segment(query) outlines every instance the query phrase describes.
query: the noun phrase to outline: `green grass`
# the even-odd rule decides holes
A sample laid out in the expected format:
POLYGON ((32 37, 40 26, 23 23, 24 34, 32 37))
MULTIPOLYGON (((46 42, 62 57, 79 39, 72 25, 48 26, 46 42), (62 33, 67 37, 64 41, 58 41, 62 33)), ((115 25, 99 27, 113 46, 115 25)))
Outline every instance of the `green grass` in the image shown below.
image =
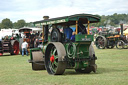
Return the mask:
POLYGON ((64 75, 56 75, 58 76, 49 75, 46 70, 40 71, 34 71, 31 69, 31 65, 32 64, 28 63, 29 56, 26 56, 22 57, 21 55, 15 56, 3 55, 5 56, 0 56, 0 85, 128 85, 128 49, 119 50, 115 48, 116 49, 99 49, 95 48, 96 55, 98 58, 96 62, 98 67, 97 71, 96 73, 84 74, 78 74, 73 70, 75 69, 69 70, 69 69, 65 71, 64 75))

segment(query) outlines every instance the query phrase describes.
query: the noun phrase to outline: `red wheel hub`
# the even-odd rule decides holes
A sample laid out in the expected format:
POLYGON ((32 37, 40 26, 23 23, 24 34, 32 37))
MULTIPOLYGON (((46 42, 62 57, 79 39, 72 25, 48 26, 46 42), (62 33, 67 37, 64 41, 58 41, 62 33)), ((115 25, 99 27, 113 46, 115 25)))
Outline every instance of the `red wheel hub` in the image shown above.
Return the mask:
POLYGON ((55 59, 53 54, 50 58, 50 61, 53 63, 55 59))
POLYGON ((0 53, 0 57, 1 56, 4 54, 0 53))
POLYGON ((15 51, 13 51, 15 55, 18 55, 19 53, 19 43, 18 42, 14 42, 13 49, 15 51))

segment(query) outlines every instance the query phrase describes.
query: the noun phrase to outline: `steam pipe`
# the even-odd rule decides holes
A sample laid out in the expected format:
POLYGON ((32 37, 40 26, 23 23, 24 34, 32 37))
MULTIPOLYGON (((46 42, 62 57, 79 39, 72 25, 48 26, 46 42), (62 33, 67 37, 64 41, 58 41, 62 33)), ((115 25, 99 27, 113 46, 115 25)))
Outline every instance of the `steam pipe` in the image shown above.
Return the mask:
POLYGON ((47 42, 48 40, 48 25, 45 25, 44 28, 44 42, 47 42))

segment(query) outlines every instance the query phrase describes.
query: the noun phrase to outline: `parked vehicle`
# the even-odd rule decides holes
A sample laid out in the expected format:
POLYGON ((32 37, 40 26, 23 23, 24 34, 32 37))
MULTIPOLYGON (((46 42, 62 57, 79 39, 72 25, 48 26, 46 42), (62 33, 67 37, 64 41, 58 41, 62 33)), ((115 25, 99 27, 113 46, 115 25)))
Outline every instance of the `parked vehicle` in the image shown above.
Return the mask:
POLYGON ((128 35, 123 35, 123 24, 119 24, 121 25, 121 35, 118 41, 117 40, 116 47, 119 49, 128 49, 128 41, 127 37, 128 35))
POLYGON ((123 48, 128 48, 127 43, 128 41, 126 39, 126 35, 123 35, 123 24, 121 24, 121 34, 119 33, 112 33, 108 31, 102 32, 99 34, 100 35, 96 37, 95 43, 97 48, 99 49, 103 49, 107 48, 111 49, 115 47, 116 45, 116 48, 120 49, 123 48))
POLYGON ((19 53, 19 42, 17 40, 9 38, 10 37, 6 36, 1 40, 0 41, 0 56, 2 56, 4 52, 5 53, 10 53, 12 55, 18 55, 19 53))
POLYGON ((39 37, 39 32, 43 31, 42 30, 41 28, 36 28, 26 27, 22 27, 24 28, 20 28, 19 31, 21 35, 21 38, 19 38, 19 43, 20 41, 19 45, 20 53, 22 53, 22 49, 21 46, 24 40, 26 40, 28 44, 28 51, 30 48, 34 48, 35 44, 34 41, 35 43, 35 39, 39 37), (35 33, 33 34, 30 33, 35 33))

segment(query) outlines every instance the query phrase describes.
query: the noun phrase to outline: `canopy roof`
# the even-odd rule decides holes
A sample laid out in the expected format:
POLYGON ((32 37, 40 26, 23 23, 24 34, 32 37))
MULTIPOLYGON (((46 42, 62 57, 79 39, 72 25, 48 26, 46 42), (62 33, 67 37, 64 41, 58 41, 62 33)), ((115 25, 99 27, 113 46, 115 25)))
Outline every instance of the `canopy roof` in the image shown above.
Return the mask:
POLYGON ((34 22, 34 25, 37 26, 45 25, 54 24, 67 24, 68 23, 70 25, 75 25, 76 22, 74 21, 77 21, 83 24, 89 23, 87 22, 90 21, 90 23, 95 23, 100 21, 101 17, 97 15, 87 14, 76 14, 74 15, 61 17, 55 18, 44 20, 34 22))
POLYGON ((27 32, 34 31, 42 31, 42 28, 38 28, 26 27, 22 27, 24 28, 20 28, 19 31, 20 32, 24 32, 29 31, 27 32))

